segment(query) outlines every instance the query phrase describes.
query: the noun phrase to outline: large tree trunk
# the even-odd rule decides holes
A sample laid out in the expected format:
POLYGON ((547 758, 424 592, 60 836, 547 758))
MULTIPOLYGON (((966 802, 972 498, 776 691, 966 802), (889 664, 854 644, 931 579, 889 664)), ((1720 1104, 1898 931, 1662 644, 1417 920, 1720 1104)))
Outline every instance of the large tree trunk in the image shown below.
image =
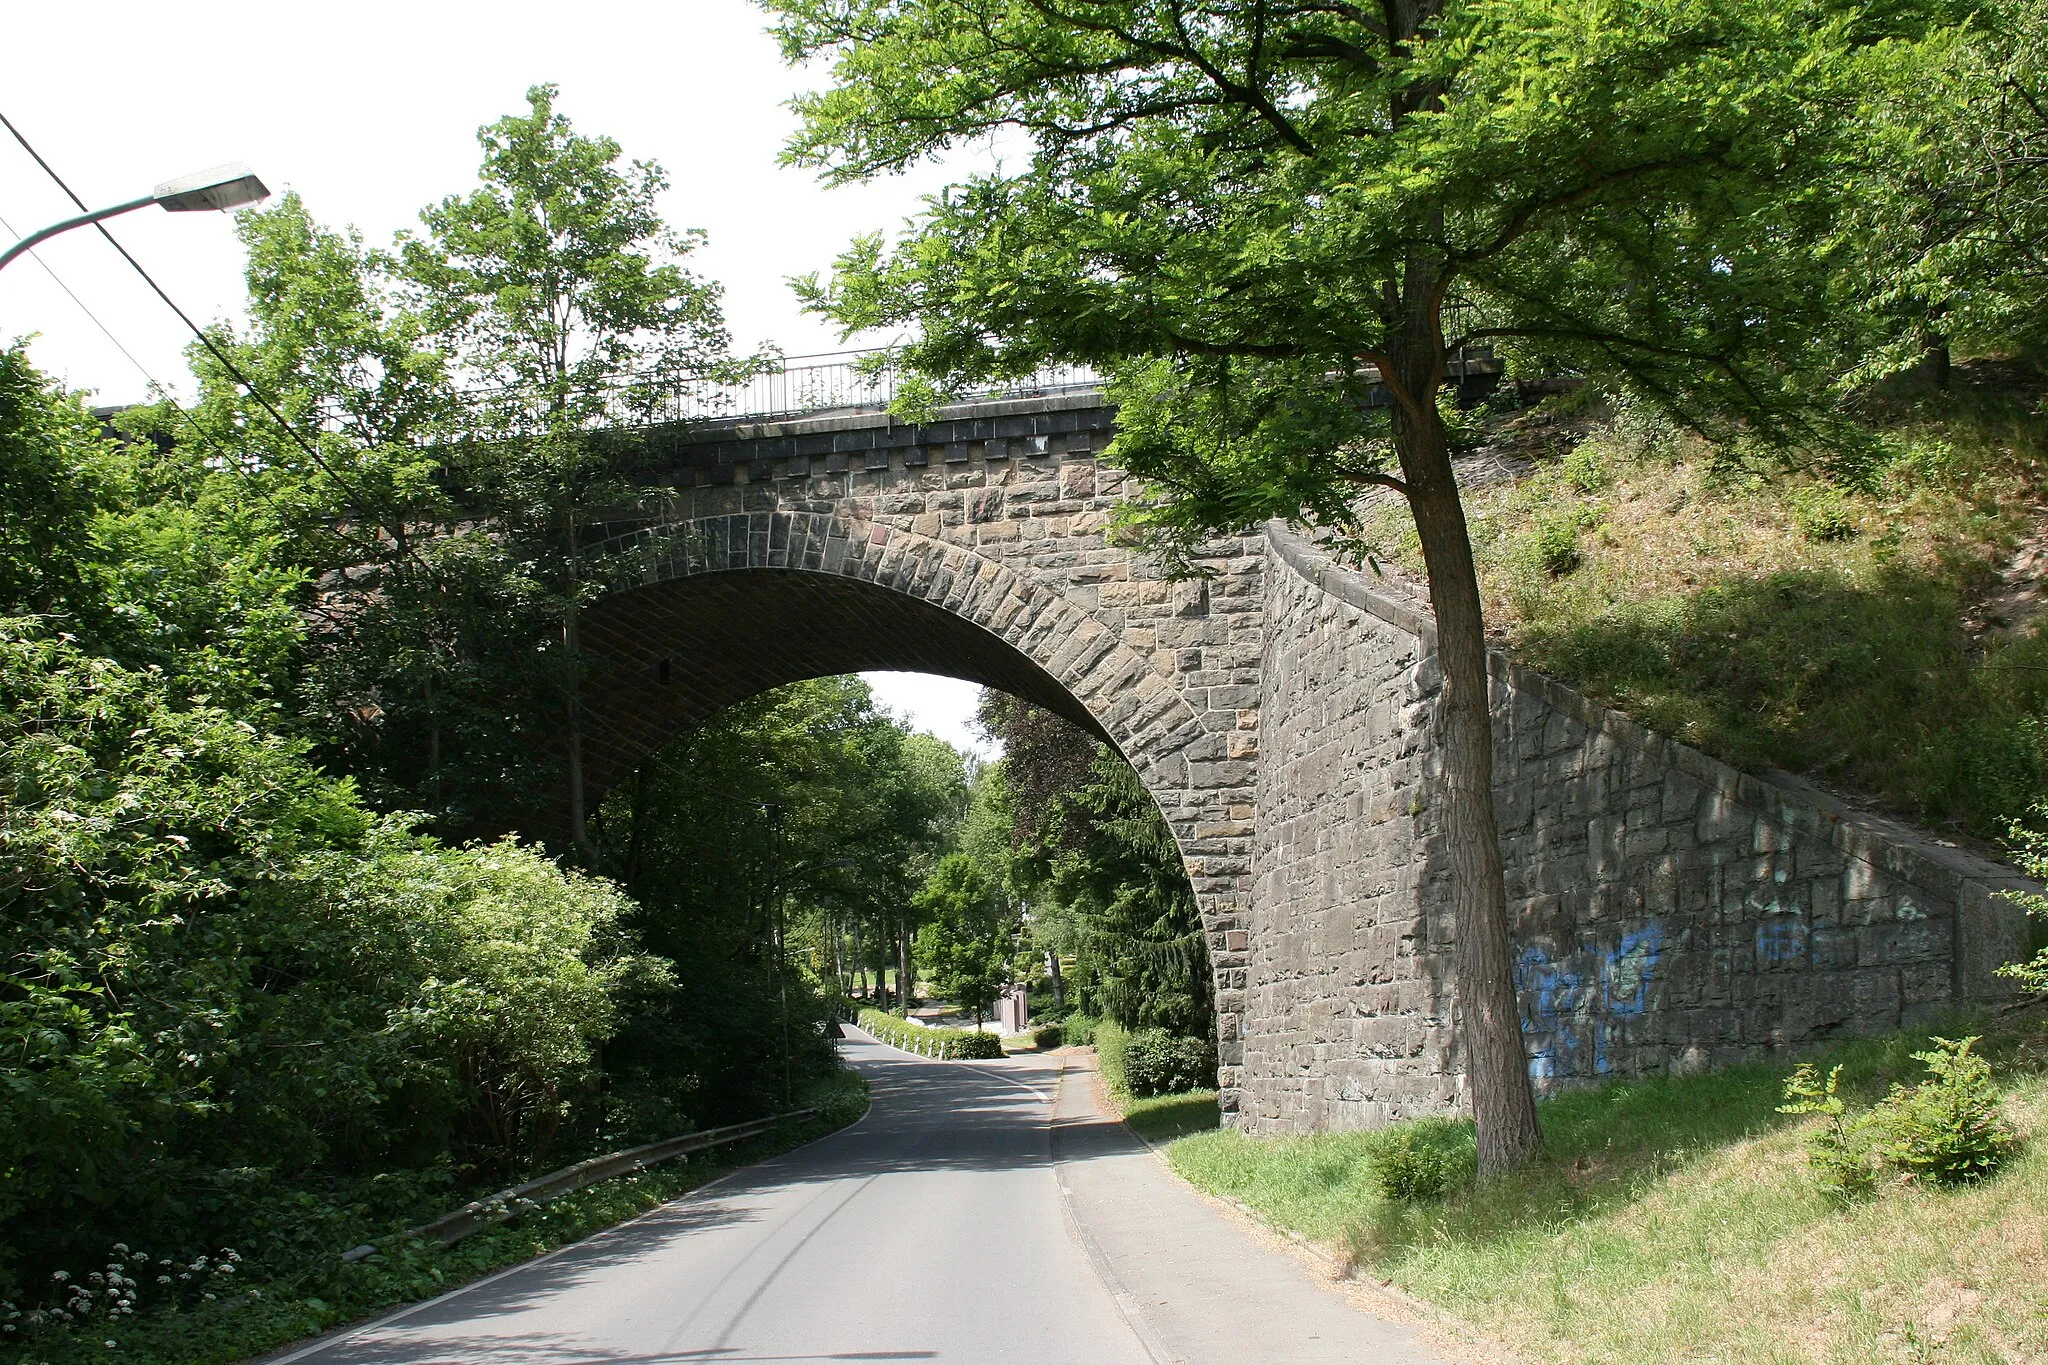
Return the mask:
POLYGON ((1393 391, 1395 444, 1428 575, 1443 683, 1434 721, 1442 769, 1442 834, 1449 863, 1454 927, 1457 939, 1457 997, 1474 1113, 1481 1178, 1512 1168, 1535 1151, 1541 1142, 1519 1016, 1493 792, 1492 737, 1484 624, 1476 572, 1445 427, 1434 403, 1444 376, 1444 352, 1431 307, 1426 336, 1412 339, 1385 377, 1393 391))
POLYGON ((1050 983, 1053 994, 1055 1008, 1064 1008, 1064 983, 1058 954, 1055 950, 1047 949, 1045 955, 1050 983))

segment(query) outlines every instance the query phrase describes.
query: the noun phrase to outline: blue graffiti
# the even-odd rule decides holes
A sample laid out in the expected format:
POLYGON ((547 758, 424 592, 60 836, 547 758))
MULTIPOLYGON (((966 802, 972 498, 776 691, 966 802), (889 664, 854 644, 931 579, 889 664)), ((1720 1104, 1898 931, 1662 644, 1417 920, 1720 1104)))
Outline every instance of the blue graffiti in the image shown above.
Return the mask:
POLYGON ((1806 958, 1809 940, 1808 927, 1804 919, 1795 913, 1771 915, 1759 921, 1755 931, 1755 945, 1758 956, 1765 963, 1773 965, 1806 958))
POLYGON ((1637 932, 1624 935, 1617 946, 1605 952, 1587 945, 1567 963, 1555 962, 1540 945, 1527 948, 1516 963, 1516 986, 1524 1007, 1524 1032, 1530 1052, 1530 1076, 1539 1084, 1586 1073, 1580 1058, 1590 1051, 1592 1075, 1610 1074, 1613 1068, 1607 1052, 1619 1019, 1644 1014, 1649 1007, 1652 985, 1664 948, 1665 936, 1660 924, 1653 922, 1637 932))

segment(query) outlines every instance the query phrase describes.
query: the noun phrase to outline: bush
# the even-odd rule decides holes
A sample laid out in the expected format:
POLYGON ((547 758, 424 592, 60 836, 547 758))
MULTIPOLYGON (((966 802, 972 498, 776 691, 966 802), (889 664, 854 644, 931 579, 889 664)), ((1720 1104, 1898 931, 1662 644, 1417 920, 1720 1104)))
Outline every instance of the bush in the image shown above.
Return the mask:
POLYGON ((1388 1200, 1410 1202, 1438 1199, 1472 1184, 1476 1173, 1476 1146, 1471 1124, 1453 1119, 1425 1119, 1392 1126, 1376 1136, 1371 1148, 1372 1175, 1381 1195, 1388 1200))
POLYGON ((1841 491, 1827 484, 1812 484, 1791 488, 1786 495, 1786 501, 1795 523, 1807 541, 1821 543, 1849 539, 1858 532, 1853 507, 1841 491))
POLYGON ((1036 1029, 1033 1036, 1035 1045, 1042 1049, 1050 1049, 1062 1046, 1064 1042, 1064 1027, 1060 1024, 1055 1023, 1042 1026, 1036 1029))
POLYGON ((988 1032, 922 1027, 875 1009, 869 1008, 861 1010, 858 1022, 860 1027, 885 1044, 928 1057, 946 1060, 978 1060, 999 1059, 1005 1056, 1000 1037, 988 1032))
POLYGON ((1179 1037, 1160 1029, 1148 1029, 1129 1036, 1123 1060, 1124 1088, 1137 1099, 1215 1087, 1216 1059, 1214 1045, 1206 1038, 1179 1037))
POLYGON ((1073 1014, 1062 1022, 1065 1044, 1079 1047, 1094 1046, 1097 1041, 1098 1019, 1084 1014, 1073 1014))
POLYGON ((1560 465, 1560 471, 1565 481, 1578 492, 1588 495, 1600 492, 1612 482, 1612 474, 1608 466, 1605 452, 1598 442, 1583 441, 1564 457, 1560 465))
POLYGON ((1971 1183, 1995 1172, 2017 1144, 2015 1136, 1998 1115, 1998 1095, 1989 1064, 1971 1050, 1976 1037, 1956 1041, 1935 1037, 1933 1049, 1912 1055, 1927 1065, 1931 1078, 1914 1087, 1896 1086, 1876 1110, 1883 1159, 1907 1178, 1926 1177, 1942 1184, 1971 1183))
POLYGON ((1808 1139, 1808 1158, 1821 1194, 1836 1201, 1846 1201, 1867 1193, 1874 1187, 1877 1171, 1870 1136, 1869 1115, 1850 1117, 1838 1091, 1841 1066, 1832 1068, 1823 1082, 1814 1066, 1802 1063, 1786 1081, 1780 1113, 1823 1116, 1825 1122, 1808 1139))
POLYGON ((1928 1066, 1930 1078, 1915 1086, 1894 1085, 1885 1099, 1865 1113, 1851 1116, 1837 1091, 1841 1067, 1831 1070, 1823 1083, 1814 1067, 1802 1064, 1787 1082, 1781 1113, 1824 1115, 1826 1122, 1809 1140, 1809 1157, 1822 1193, 1841 1201, 1871 1192, 1882 1172, 1891 1171, 1903 1180, 1929 1179, 1944 1185, 1971 1183, 1993 1174, 2013 1152, 2018 1140, 1997 1114, 1998 1094, 1988 1063, 1972 1051, 1976 1037, 1956 1041, 1935 1037, 1933 1049, 1911 1055, 1928 1066))

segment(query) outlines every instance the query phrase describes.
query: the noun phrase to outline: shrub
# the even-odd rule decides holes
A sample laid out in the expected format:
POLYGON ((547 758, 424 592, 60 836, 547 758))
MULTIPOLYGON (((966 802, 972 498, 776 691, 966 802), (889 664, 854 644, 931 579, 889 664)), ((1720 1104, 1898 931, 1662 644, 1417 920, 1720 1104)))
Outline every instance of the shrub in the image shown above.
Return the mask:
POLYGON ((1997 1171, 2018 1142, 1997 1114, 1998 1094, 1988 1063, 1972 1051, 1976 1037, 1956 1041, 1935 1037, 1933 1049, 1911 1054, 1927 1066, 1931 1077, 1915 1086, 1894 1085, 1885 1099, 1864 1114, 1851 1115, 1837 1091, 1840 1067, 1831 1070, 1823 1083, 1814 1067, 1802 1064, 1788 1080, 1781 1112, 1822 1115, 1827 1122, 1809 1138, 1809 1159, 1822 1193, 1841 1201, 1868 1193, 1887 1169, 1906 1181, 1924 1178, 1947 1185, 1975 1182, 1997 1171))
POLYGON ((2017 1144, 2015 1136, 1998 1115, 1998 1095, 1989 1064, 1971 1050, 1976 1037, 1956 1041, 1935 1037, 1933 1049, 1912 1054, 1929 1068, 1931 1078, 1913 1087, 1896 1086, 1876 1111, 1882 1158, 1909 1178, 1926 1177, 1942 1184, 1971 1183, 1995 1172, 2017 1144))
POLYGON ((1582 494, 1592 495, 1599 492, 1612 482, 1612 474, 1607 463, 1605 452, 1598 442, 1583 441, 1564 457, 1560 465, 1560 472, 1566 483, 1582 494))
POLYGON ((1828 484, 1812 484, 1791 488, 1786 495, 1786 502, 1796 525, 1807 540, 1820 543, 1849 539, 1857 533, 1854 509, 1841 491, 1828 484))
POLYGON ((1831 1068, 1824 1082, 1811 1064, 1801 1064, 1786 1082, 1780 1113, 1823 1116, 1825 1121, 1808 1139, 1808 1158, 1820 1191, 1830 1199, 1845 1201, 1862 1195, 1873 1189, 1877 1172, 1868 1115, 1851 1117, 1837 1090, 1842 1067, 1831 1068))
POLYGON ((908 1023, 890 1014, 870 1008, 861 1010, 858 1022, 860 1027, 885 1044, 920 1055, 942 1060, 976 1060, 999 1059, 1005 1056, 1000 1037, 995 1034, 977 1031, 925 1027, 908 1023))
POLYGON ((1103 1019, 1097 1022, 1091 1032, 1092 1042, 1096 1052, 1102 1080, 1112 1093, 1126 1097, 1131 1094, 1126 1073, 1127 1052, 1130 1034, 1113 1020, 1103 1019))
POLYGON ((1527 552, 1536 565, 1552 577, 1561 577, 1574 571, 1582 561, 1579 538, 1580 520, 1576 514, 1541 518, 1528 536, 1527 552))
POLYGON ((1471 1124, 1453 1119, 1425 1119, 1392 1126, 1378 1135, 1371 1146, 1372 1176, 1382 1196, 1388 1200, 1409 1202, 1439 1199, 1472 1183, 1476 1173, 1476 1147, 1471 1124))
POLYGON ((1124 1059, 1124 1083, 1131 1096, 1139 1098, 1211 1088, 1215 1085, 1216 1059, 1214 1047, 1207 1038, 1179 1037, 1160 1029, 1147 1029, 1129 1036, 1124 1059))
POLYGON ((1064 1040, 1067 1045, 1084 1047, 1096 1045, 1098 1022, 1094 1017, 1082 1014, 1074 1014, 1063 1021, 1064 1040))
POLYGON ((1061 1024, 1054 1023, 1042 1026, 1036 1029, 1033 1036, 1035 1045, 1043 1049, 1050 1049, 1062 1046, 1064 1042, 1064 1030, 1061 1024))

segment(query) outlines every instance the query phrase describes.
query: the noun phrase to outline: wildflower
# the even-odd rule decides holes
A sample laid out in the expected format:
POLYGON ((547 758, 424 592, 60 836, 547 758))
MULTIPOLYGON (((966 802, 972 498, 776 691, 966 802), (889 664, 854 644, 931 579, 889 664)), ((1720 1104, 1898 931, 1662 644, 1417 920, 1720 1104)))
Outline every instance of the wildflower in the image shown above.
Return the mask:
POLYGON ((117 1341, 109 1339, 104 1342, 105 1347, 108 1349, 118 1349, 117 1341))
POLYGON ((113 1247, 114 1251, 124 1254, 128 1253, 129 1247, 124 1243, 116 1243, 113 1247))
POLYGON ((173 1283, 171 1276, 164 1274, 159 1274, 156 1278, 156 1282, 160 1285, 169 1285, 173 1283))
POLYGON ((70 1280, 69 1272, 62 1270, 53 1272, 52 1279, 60 1283, 70 1280))
POLYGON ((231 1264, 224 1264, 217 1267, 219 1273, 227 1275, 232 1275, 235 1271, 235 1266, 231 1264))
POLYGON ((206 1301, 211 1302, 216 1300, 216 1294, 209 1292, 202 1294, 203 1299, 206 1301))

